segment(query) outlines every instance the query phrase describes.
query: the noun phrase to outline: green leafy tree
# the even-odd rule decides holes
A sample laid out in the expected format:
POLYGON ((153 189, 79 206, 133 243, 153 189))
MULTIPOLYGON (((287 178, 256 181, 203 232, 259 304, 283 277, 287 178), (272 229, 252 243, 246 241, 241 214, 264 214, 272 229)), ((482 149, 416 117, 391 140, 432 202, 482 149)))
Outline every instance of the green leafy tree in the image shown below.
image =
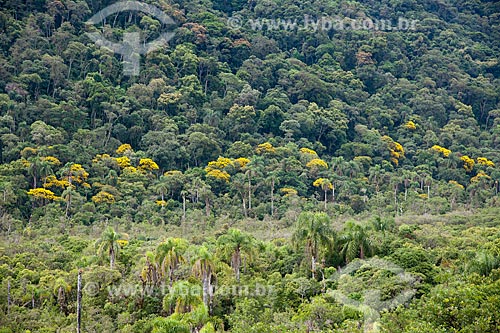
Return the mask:
POLYGON ((161 270, 163 274, 168 280, 170 287, 174 283, 175 279, 174 273, 179 267, 181 263, 185 262, 185 259, 183 255, 187 248, 187 241, 183 239, 179 238, 169 238, 163 242, 157 247, 156 252, 156 262, 160 264, 161 270))
POLYGON ((334 240, 334 233, 331 227, 330 218, 324 213, 302 212, 297 220, 296 227, 293 237, 293 241, 296 245, 304 248, 305 258, 306 262, 310 263, 312 277, 315 278, 316 275, 317 265, 320 260, 320 255, 324 249, 331 250, 334 240))
POLYGON ((128 236, 125 234, 118 233, 111 227, 107 227, 101 235, 100 239, 96 241, 95 246, 97 249, 99 254, 102 255, 106 254, 109 256, 110 264, 110 268, 113 269, 115 265, 115 261, 118 254, 120 250, 120 246, 119 241, 125 239, 123 238, 128 236))
POLYGON ((198 249, 196 256, 194 260, 192 271, 195 276, 201 279, 202 283, 203 293, 203 301, 209 310, 211 309, 212 297, 213 299, 212 281, 215 276, 215 268, 214 257, 204 245, 198 249))
POLYGON ((363 259, 367 256, 371 255, 374 251, 374 246, 370 235, 367 227, 363 225, 353 222, 347 222, 342 232, 339 237, 339 244, 341 244, 341 253, 346 263, 348 263, 354 259, 359 257, 359 258, 363 259))
POLYGON ((222 254, 226 258, 230 258, 229 260, 234 272, 236 280, 240 282, 240 271, 242 263, 242 257, 244 253, 250 261, 255 251, 255 241, 253 237, 237 229, 229 229, 226 233, 220 236, 217 240, 218 252, 222 254))

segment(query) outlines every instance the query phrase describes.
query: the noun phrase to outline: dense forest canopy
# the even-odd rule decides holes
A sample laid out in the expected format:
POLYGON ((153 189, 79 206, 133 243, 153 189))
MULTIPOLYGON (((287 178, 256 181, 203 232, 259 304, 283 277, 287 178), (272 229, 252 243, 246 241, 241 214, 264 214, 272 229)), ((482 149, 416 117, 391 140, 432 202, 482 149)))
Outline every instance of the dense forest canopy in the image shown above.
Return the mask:
POLYGON ((401 332, 498 332, 500 300, 500 197, 500 2, 475 0, 418 1, 268 0, 146 0, 176 23, 167 24, 154 15, 138 11, 118 12, 91 26, 87 21, 95 14, 116 2, 95 0, 1 0, 0 17, 0 332, 74 332, 80 307, 82 332, 351 332, 372 331, 401 332), (127 57, 95 44, 89 33, 96 32, 115 44, 140 33, 144 45, 172 31, 167 44, 141 55, 138 75, 124 75, 127 57), (307 19, 317 23, 327 18, 345 21, 345 28, 304 28, 307 19), (354 21, 392 22, 393 29, 354 29, 354 21), (389 307, 386 302, 411 289, 411 297, 389 307), (382 293, 376 306, 369 298, 374 285, 382 293), (367 317, 360 304, 371 306, 378 316, 367 317), (79 273, 86 289, 79 294, 77 283, 79 273), (341 267, 357 267, 351 274, 341 274, 341 267), (402 19, 412 24, 396 30, 402 19), (398 279, 403 269, 412 279, 398 279))

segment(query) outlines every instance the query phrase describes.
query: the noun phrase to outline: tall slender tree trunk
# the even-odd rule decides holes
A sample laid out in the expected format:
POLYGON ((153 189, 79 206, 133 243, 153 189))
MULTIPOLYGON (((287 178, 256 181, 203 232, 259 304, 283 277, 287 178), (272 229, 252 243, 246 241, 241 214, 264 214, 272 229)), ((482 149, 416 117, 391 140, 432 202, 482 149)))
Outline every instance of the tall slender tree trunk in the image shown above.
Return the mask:
POLYGON ((65 312, 65 294, 62 286, 60 286, 58 290, 58 300, 61 312, 65 312))
POLYGON ((173 271, 170 267, 169 269, 168 277, 169 281, 169 283, 170 289, 173 285, 173 271))
POLYGON ((245 196, 243 194, 242 197, 242 202, 243 212, 245 217, 248 217, 247 211, 246 204, 245 196))
POLYGON ((203 301, 204 303, 207 307, 207 309, 210 309, 209 299, 210 287, 210 274, 207 274, 209 273, 205 271, 204 270, 202 279, 203 291, 203 301))
POLYGON ((79 270, 78 274, 77 285, 77 333, 81 333, 81 313, 82 307, 81 303, 82 301, 82 270, 79 270))
POLYGON ((235 276, 238 283, 240 280, 240 274, 241 256, 240 250, 238 247, 235 252, 233 256, 234 256, 234 266, 235 276))
POLYGON ((10 312, 11 300, 11 288, 10 279, 9 277, 7 284, 7 314, 11 313, 10 312))
POLYGON ((211 212, 210 200, 207 195, 207 197, 205 199, 205 204, 206 216, 209 217, 211 212))
POLYGON ((113 244, 111 244, 109 253, 110 255, 110 268, 112 269, 114 268, 115 258, 115 252, 113 246, 113 244))
POLYGON ((183 201, 183 220, 186 220, 186 198, 185 194, 182 195, 183 201))
POLYGON ((68 194, 68 199, 66 207, 65 214, 65 215, 67 219, 68 215, 71 203, 71 193, 68 194))
POLYGON ((275 215, 274 214, 274 184, 275 186, 274 182, 274 178, 272 179, 271 188, 271 216, 275 215))
POLYGON ((251 210, 251 178, 250 173, 252 172, 249 172, 248 177, 248 209, 251 210))
POLYGON ((327 206, 327 195, 328 191, 326 188, 324 191, 324 208, 326 212, 327 206))
POLYGON ((312 278, 315 279, 316 262, 315 257, 313 254, 311 257, 311 264, 312 278))

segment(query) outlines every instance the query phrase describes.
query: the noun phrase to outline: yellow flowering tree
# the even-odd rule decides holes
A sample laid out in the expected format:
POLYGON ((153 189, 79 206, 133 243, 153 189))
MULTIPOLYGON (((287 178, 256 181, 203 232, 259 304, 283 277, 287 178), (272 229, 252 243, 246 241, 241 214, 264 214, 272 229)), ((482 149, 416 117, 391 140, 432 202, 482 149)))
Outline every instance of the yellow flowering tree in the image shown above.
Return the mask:
POLYGON ((406 122, 404 126, 407 129, 413 131, 417 129, 416 125, 413 121, 409 120, 411 121, 406 122))
POLYGON ((451 150, 445 148, 438 145, 435 145, 430 149, 441 154, 445 157, 447 157, 451 154, 451 150))
POLYGON ((277 151, 276 150, 271 143, 267 142, 261 144, 259 144, 256 149, 257 154, 265 154, 265 153, 269 154, 273 154, 277 151))
POLYGON ((121 169, 123 169, 127 167, 131 166, 131 162, 130 158, 126 156, 122 156, 115 159, 118 165, 121 169))
POLYGON ((57 166, 61 165, 61 164, 60 160, 53 156, 45 156, 47 157, 43 157, 42 160, 49 163, 49 164, 53 166, 57 166))
POLYGON ((484 157, 478 157, 476 160, 479 165, 490 167, 495 167, 495 166, 494 162, 491 161, 484 157))
POLYGON ((286 197, 290 197, 297 196, 298 192, 296 189, 292 188, 284 187, 286 188, 281 188, 280 191, 286 197))
POLYGON ((104 203, 108 204, 112 204, 115 202, 115 198, 114 195, 108 192, 104 191, 101 191, 91 198, 91 199, 94 203, 99 204, 104 203))
POLYGON ((315 170, 322 169, 326 169, 328 168, 328 164, 323 160, 318 158, 314 158, 306 164, 306 168, 307 167, 310 169, 317 169, 315 170))
POLYGON ((208 163, 207 167, 205 169, 206 174, 207 172, 207 177, 209 177, 227 182, 229 182, 231 176, 225 169, 229 167, 234 167, 233 161, 231 159, 223 157, 219 157, 216 161, 212 161, 208 163))
POLYGON ((235 159, 234 159, 232 163, 236 166, 240 168, 240 169, 245 168, 245 167, 250 161, 250 159, 242 157, 239 158, 235 159))
POLYGON ((461 157, 462 162, 463 160, 464 166, 463 164, 464 169, 468 172, 470 172, 473 170, 475 163, 475 161, 471 158, 468 156, 465 155, 461 157))
POLYGON ((327 196, 328 190, 332 190, 333 192, 334 187, 331 181, 327 179, 323 178, 318 178, 313 182, 313 186, 316 187, 321 188, 324 192, 324 207, 326 211, 327 205, 327 196))
POLYGON ((46 188, 50 187, 54 187, 65 188, 69 186, 73 186, 69 183, 69 181, 65 179, 58 180, 55 175, 51 175, 47 177, 46 176, 45 182, 43 186, 46 188))
POLYGON ((85 183, 89 175, 89 173, 83 168, 81 164, 72 164, 69 169, 69 173, 68 175, 69 181, 71 184, 73 180, 80 184, 81 184, 85 183))
POLYGON ((205 171, 209 172, 209 171, 217 169, 218 170, 222 170, 230 166, 233 166, 233 161, 232 163, 231 159, 223 157, 219 157, 216 161, 212 161, 208 163, 207 168, 206 166, 205 171))
POLYGON ((385 136, 381 137, 382 141, 386 143, 390 153, 390 161, 396 165, 396 166, 399 165, 399 161, 405 157, 405 152, 403 146, 399 143, 395 141, 390 137, 385 135, 385 136))
POLYGON ((152 171, 159 170, 159 167, 156 162, 149 158, 143 158, 145 159, 140 159, 138 169, 142 171, 152 171))
POLYGON ((110 155, 108 154, 98 154, 92 159, 92 163, 97 163, 101 161, 106 161, 112 159, 110 155))
POLYGON ((207 172, 207 177, 210 177, 215 179, 220 180, 227 182, 229 182, 230 178, 230 176, 227 172, 222 170, 214 169, 207 172))
POLYGON ((35 200, 39 200, 43 201, 47 200, 52 201, 56 201, 61 199, 61 198, 55 195, 54 192, 44 188, 35 188, 28 191, 27 190, 27 194, 35 200))
POLYGON ((484 181, 491 180, 491 177, 488 175, 483 171, 479 171, 476 176, 472 177, 470 181, 472 182, 470 183, 480 183, 478 182, 484 181))
POLYGON ((300 153, 306 155, 306 156, 310 156, 312 158, 318 157, 318 154, 314 150, 307 148, 303 147, 305 148, 300 148, 300 153))
POLYGON ((116 153, 119 155, 123 155, 127 153, 132 153, 133 151, 133 150, 130 144, 122 144, 117 148, 116 153))

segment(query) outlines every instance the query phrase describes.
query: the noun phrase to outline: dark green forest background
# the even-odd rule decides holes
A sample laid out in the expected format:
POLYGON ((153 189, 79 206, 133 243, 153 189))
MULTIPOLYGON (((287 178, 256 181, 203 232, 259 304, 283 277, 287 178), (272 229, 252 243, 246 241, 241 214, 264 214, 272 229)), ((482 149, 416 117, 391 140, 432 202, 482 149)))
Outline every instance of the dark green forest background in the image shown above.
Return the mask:
POLYGON ((109 40, 120 41, 125 33, 141 31, 146 40, 153 40, 168 28, 143 12, 128 12, 110 16, 101 26, 87 27, 86 20, 115 1, 43 0, 0 0, 0 332, 68 332, 76 329, 76 275, 82 268, 84 283, 99 283, 97 295, 83 294, 82 331, 95 332, 351 332, 362 331, 363 313, 336 301, 330 291, 342 290, 361 303, 365 299, 361 287, 380 286, 388 300, 406 288, 389 271, 367 267, 342 284, 333 278, 338 267, 373 256, 384 258, 417 275, 419 283, 412 303, 383 313, 378 325, 387 332, 498 332, 500 328, 500 227, 500 184, 500 4, 496 1, 422 1, 402 0, 364 1, 304 0, 144 1, 160 8, 178 24, 167 46, 141 57, 140 76, 123 76, 123 58, 95 45, 84 32, 99 31, 109 40), (368 18, 397 22, 400 17, 417 22, 414 30, 401 31, 272 29, 253 30, 248 20, 266 19, 303 20, 305 15, 339 17, 347 21, 368 18), (233 286, 254 286, 259 283, 273 285, 273 295, 232 297, 216 291, 233 286), (143 290, 129 297, 109 295, 105 287, 127 282, 143 290), (146 295, 144 287, 160 290, 163 283, 173 287, 168 292, 146 295), (178 290, 201 287, 199 296, 187 298, 178 290), (236 29, 227 18, 240 18, 242 26, 236 29), (206 293, 214 285, 215 295, 206 293))

